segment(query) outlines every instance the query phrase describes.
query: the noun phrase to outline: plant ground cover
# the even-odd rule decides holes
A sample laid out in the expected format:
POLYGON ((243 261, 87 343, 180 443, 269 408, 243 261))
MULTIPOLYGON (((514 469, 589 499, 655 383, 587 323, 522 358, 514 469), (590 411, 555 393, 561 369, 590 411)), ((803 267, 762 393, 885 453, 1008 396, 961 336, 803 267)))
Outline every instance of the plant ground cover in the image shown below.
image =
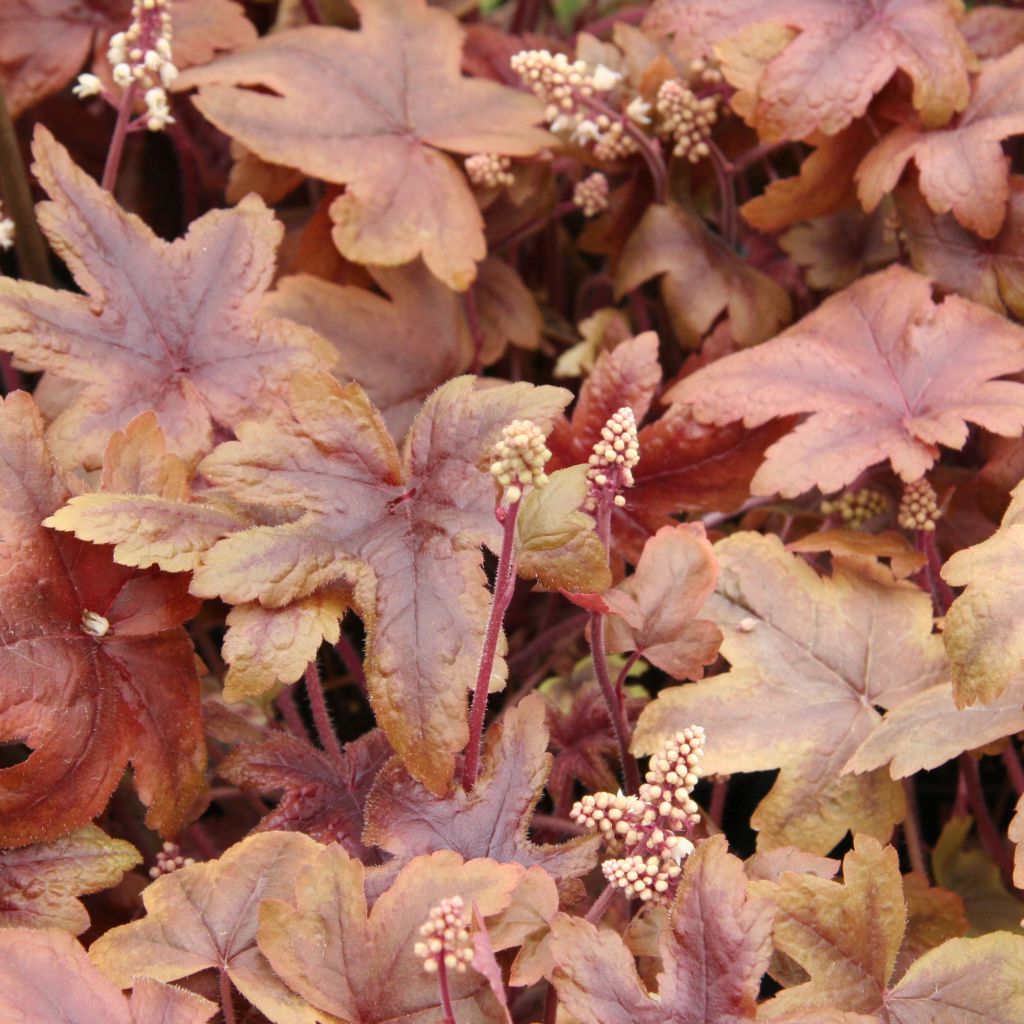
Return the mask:
POLYGON ((1024 994, 1024 9, 945 0, 0 0, 0 1024, 946 1024, 1021 1024, 1024 994))

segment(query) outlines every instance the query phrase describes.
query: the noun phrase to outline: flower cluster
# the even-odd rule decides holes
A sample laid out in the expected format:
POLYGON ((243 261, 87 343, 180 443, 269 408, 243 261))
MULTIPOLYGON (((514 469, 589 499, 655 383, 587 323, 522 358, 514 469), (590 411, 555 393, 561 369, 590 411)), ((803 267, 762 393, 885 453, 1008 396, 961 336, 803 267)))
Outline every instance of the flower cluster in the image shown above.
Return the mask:
POLYGON ((909 530, 934 531, 936 522, 941 515, 936 492, 924 477, 905 486, 900 502, 897 517, 898 524, 903 528, 909 530))
POLYGON ((625 499, 619 491, 633 486, 634 482, 632 471, 639 461, 639 444, 635 419, 631 407, 622 407, 607 421, 601 432, 601 439, 595 444, 588 460, 589 466, 588 472, 589 494, 586 506, 592 511, 596 508, 602 493, 612 493, 615 504, 620 507, 625 506, 625 499))
POLYGON ((492 153, 478 153, 465 158, 464 165, 468 176, 473 185, 494 188, 513 185, 514 176, 511 170, 511 160, 507 157, 492 153))
POLYGON ((705 736, 702 727, 691 726, 667 739, 652 758, 645 780, 635 797, 603 792, 584 797, 573 806, 570 816, 577 824, 602 834, 612 852, 626 851, 622 857, 606 861, 603 866, 604 877, 633 897, 646 901, 657 897, 670 899, 681 873, 680 862, 695 849, 687 834, 699 820, 699 810, 692 798, 692 792, 700 777, 705 736))
POLYGON ((859 529, 872 520, 888 513, 890 506, 890 501, 884 493, 871 488, 862 488, 855 491, 846 491, 839 498, 823 500, 819 507, 824 516, 839 516, 844 526, 853 529, 859 529))
POLYGON ((715 95, 700 97, 687 85, 676 79, 670 79, 663 82, 659 88, 655 105, 659 118, 659 132, 674 140, 674 154, 695 164, 710 155, 709 141, 713 127, 718 118, 719 97, 715 95))
MULTIPOLYGON (((602 161, 619 159, 638 151, 638 143, 626 132, 626 115, 611 116, 600 108, 597 97, 616 88, 622 79, 620 74, 600 64, 593 68, 581 59, 571 61, 562 53, 553 54, 546 50, 523 50, 511 57, 511 68, 545 105, 545 118, 552 132, 563 136, 581 146, 592 145, 595 157, 602 161)), ((646 112, 636 107, 637 116, 642 118, 646 112)))
MULTIPOLYGON (((173 122, 166 90, 177 79, 178 71, 172 60, 171 43, 172 35, 170 0, 134 0, 132 7, 132 20, 128 29, 111 37, 107 54, 115 84, 134 95, 141 90, 146 104, 145 126, 152 131, 159 131, 173 122)), ((73 93, 82 99, 103 93, 102 81, 94 74, 81 74, 73 93)))
POLYGON ((430 910, 428 919, 419 929, 423 941, 415 943, 414 953, 424 961, 423 966, 428 973, 436 973, 442 961, 446 969, 464 973, 473 957, 473 947, 470 939, 468 922, 464 914, 464 901, 459 895, 444 900, 430 910))
POLYGON ((544 469, 552 454, 546 445, 546 437, 542 429, 530 420, 514 420, 503 428, 501 437, 495 445, 490 471, 503 490, 503 499, 508 504, 513 504, 522 498, 523 488, 528 485, 540 487, 548 482, 544 469))
POLYGON ((161 851, 157 853, 155 865, 149 869, 149 875, 153 880, 181 868, 190 866, 195 863, 193 858, 183 856, 181 849, 176 843, 165 842, 161 851))
POLYGON ((3 217, 2 212, 2 207, 0 207, 0 249, 7 250, 13 246, 15 238, 15 222, 9 218, 3 217))
POLYGON ((604 211, 608 207, 609 193, 609 184, 605 175, 596 171, 575 185, 573 196, 573 202, 583 213, 587 217, 593 217, 604 211))

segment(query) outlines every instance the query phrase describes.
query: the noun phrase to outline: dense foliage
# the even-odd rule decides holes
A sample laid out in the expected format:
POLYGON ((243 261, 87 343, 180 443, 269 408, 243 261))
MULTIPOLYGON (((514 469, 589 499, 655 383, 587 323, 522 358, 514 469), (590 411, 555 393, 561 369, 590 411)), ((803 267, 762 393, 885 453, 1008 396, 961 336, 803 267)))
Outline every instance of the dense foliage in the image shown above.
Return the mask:
POLYGON ((0 0, 0 731, 0 1020, 36 1024, 704 1024, 1021 1024, 1024 990, 1024 328, 1024 9, 934 0, 0 0))

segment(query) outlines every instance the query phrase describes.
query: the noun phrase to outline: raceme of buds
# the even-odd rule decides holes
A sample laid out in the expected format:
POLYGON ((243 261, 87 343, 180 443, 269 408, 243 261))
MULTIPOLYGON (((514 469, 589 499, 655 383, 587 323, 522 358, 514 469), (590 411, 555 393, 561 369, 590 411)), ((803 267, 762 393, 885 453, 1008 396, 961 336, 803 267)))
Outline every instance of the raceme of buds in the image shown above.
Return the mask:
POLYGON ((545 433, 531 420, 514 420, 503 428, 501 437, 494 447, 491 472, 500 486, 504 489, 503 498, 506 503, 513 504, 521 499, 524 487, 531 484, 539 488, 548 482, 544 467, 551 457, 551 451, 547 448, 545 433))
POLYGON ((601 433, 601 438, 594 446, 588 461, 588 474, 589 494, 586 505, 591 511, 596 508, 601 493, 610 493, 614 495, 614 503, 621 508, 625 503, 625 499, 619 492, 634 485, 632 470, 640 460, 639 445, 635 419, 631 407, 622 407, 607 421, 601 433))
POLYGON ((856 491, 846 491, 839 498, 823 500, 818 507, 825 516, 838 516, 842 521, 843 525, 851 529, 859 529, 866 523, 887 513, 890 507, 890 501, 884 493, 871 488, 862 488, 856 491))
POLYGON ((703 755, 705 736, 702 726, 691 726, 666 739, 652 757, 644 782, 635 796, 603 792, 585 796, 574 804, 569 817, 576 823, 602 835, 611 852, 626 851, 622 858, 607 861, 603 867, 606 878, 632 896, 646 901, 655 897, 671 899, 681 871, 679 865, 695 848, 686 834, 699 820, 699 810, 691 794, 702 774, 700 764, 703 755))
POLYGON ((674 154, 695 163, 711 154, 708 140, 718 117, 719 96, 714 95, 699 98, 687 85, 676 79, 669 79, 662 83, 658 91, 655 104, 659 117, 659 132, 675 139, 674 154))
MULTIPOLYGON (((134 0, 131 13, 132 21, 128 29, 111 37, 107 54, 115 84, 123 89, 134 87, 143 91, 146 105, 145 125, 151 131, 161 130, 173 121, 165 89, 177 79, 178 71, 172 60, 171 42, 172 36, 170 0, 134 0)), ((95 74, 82 74, 72 92, 81 99, 102 94, 102 84, 95 74)))
POLYGON ((424 960, 423 967, 429 973, 437 972, 441 961, 449 971, 465 972, 473 957, 473 946, 470 938, 468 922, 464 913, 464 902, 459 895, 443 900, 430 910, 428 918, 419 930, 423 940, 414 945, 415 955, 424 960))
POLYGON ((195 863, 194 859, 183 855, 177 843, 165 842, 161 851, 157 853, 155 865, 149 869, 149 875, 153 880, 165 874, 169 874, 183 867, 191 866, 195 863))
POLYGON ((13 246, 15 239, 15 234, 16 230, 14 221, 8 218, 2 216, 2 206, 0 206, 0 249, 7 250, 13 246))
POLYGON ((514 176, 511 172, 511 160, 507 157, 491 153, 478 153, 467 157, 464 164, 468 177, 474 185, 493 188, 512 185, 514 181, 514 176))
POLYGON ((941 515, 936 493, 929 482, 924 477, 906 485, 899 506, 897 517, 898 524, 904 529, 911 530, 934 531, 936 522, 941 515))
POLYGON ((608 207, 609 193, 609 184, 605 175, 596 171, 575 185, 573 196, 573 202, 583 213, 587 217, 592 217, 604 211, 608 207))

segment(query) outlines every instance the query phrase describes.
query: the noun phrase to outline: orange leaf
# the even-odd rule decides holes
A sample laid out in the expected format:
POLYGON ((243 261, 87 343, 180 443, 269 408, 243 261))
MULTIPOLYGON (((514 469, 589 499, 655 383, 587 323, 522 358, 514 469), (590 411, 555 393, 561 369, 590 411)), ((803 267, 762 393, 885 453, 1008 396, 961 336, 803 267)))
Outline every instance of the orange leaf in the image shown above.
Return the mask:
POLYGON ((819 308, 769 343, 722 358, 673 386, 665 399, 686 403, 701 422, 726 423, 741 416, 747 426, 757 426, 779 416, 801 413, 813 414, 792 433, 772 446, 751 484, 754 493, 794 496, 816 486, 825 492, 837 491, 868 467, 887 458, 904 481, 917 480, 935 461, 940 443, 959 450, 966 442, 968 420, 999 434, 1016 436, 1024 425, 1024 385, 993 379, 1024 370, 1024 331, 988 310, 953 295, 935 305, 929 280, 901 266, 864 278, 824 302, 819 308))
POLYGON ((181 826, 204 781, 205 749, 199 715, 199 688, 192 645, 181 625, 199 606, 188 594, 186 578, 114 565, 109 548, 86 544, 38 525, 41 517, 59 508, 72 493, 71 481, 63 476, 46 447, 41 419, 30 397, 17 391, 0 406, 0 500, 4 521, 0 558, 0 594, 6 613, 0 631, 0 664, 6 681, 0 695, 0 737, 24 742, 32 752, 25 762, 0 771, 0 844, 10 846, 52 839, 88 822, 102 810, 129 761, 133 762, 136 788, 149 809, 148 824, 170 834, 181 826))
POLYGON ((911 159, 919 169, 919 186, 932 211, 939 214, 952 213, 961 225, 986 238, 996 237, 1004 222, 1009 194, 1009 157, 1004 155, 1002 143, 1007 137, 1024 133, 1024 49, 1019 48, 986 65, 974 81, 970 102, 960 116, 950 126, 923 129, 913 124, 902 125, 883 138, 862 161, 856 172, 859 197, 866 210, 874 210, 883 196, 893 190, 911 159))
POLYGON ((44 127, 36 127, 34 172, 52 199, 38 208, 42 227, 88 296, 0 278, 0 344, 26 363, 86 385, 49 428, 48 437, 63 463, 95 468, 110 434, 146 410, 154 409, 171 449, 190 463, 212 448, 214 428, 230 428, 243 418, 267 414, 279 402, 276 393, 295 368, 329 364, 332 353, 324 341, 299 325, 255 317, 256 307, 273 274, 274 253, 284 230, 258 198, 250 197, 232 211, 212 211, 192 224, 186 236, 171 244, 158 239, 138 217, 127 213, 80 168, 44 127))
POLYGON ((391 265, 405 263, 421 255, 432 272, 456 290, 463 290, 475 279, 476 265, 486 254, 481 216, 464 176, 442 149, 462 154, 485 152, 517 156, 533 155, 551 139, 535 126, 544 112, 534 98, 489 81, 460 77, 463 34, 455 17, 418 0, 356 0, 361 26, 356 32, 318 25, 274 34, 244 52, 181 76, 181 87, 201 86, 196 105, 208 119, 267 162, 298 168, 315 177, 348 186, 331 207, 335 242, 346 257, 360 263, 391 265))

